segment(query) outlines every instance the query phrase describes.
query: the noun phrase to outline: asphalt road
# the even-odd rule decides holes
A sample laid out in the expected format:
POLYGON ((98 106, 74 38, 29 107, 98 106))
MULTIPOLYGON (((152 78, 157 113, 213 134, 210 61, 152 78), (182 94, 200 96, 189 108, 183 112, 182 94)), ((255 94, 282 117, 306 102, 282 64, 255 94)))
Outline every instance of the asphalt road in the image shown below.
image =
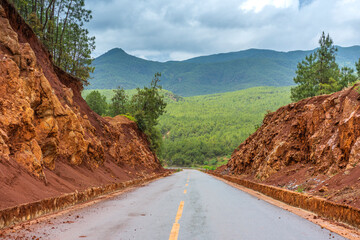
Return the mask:
POLYGON ((223 182, 196 170, 184 170, 173 175, 153 182, 146 186, 135 189, 113 198, 100 202, 88 207, 68 213, 49 221, 39 223, 16 232, 17 236, 23 235, 30 239, 35 236, 40 239, 107 239, 125 240, 130 239, 152 240, 171 239, 189 240, 193 239, 206 240, 216 239, 223 240, 232 239, 277 240, 284 239, 288 240, 295 239, 307 240, 336 239, 346 239, 298 216, 241 191, 223 182))

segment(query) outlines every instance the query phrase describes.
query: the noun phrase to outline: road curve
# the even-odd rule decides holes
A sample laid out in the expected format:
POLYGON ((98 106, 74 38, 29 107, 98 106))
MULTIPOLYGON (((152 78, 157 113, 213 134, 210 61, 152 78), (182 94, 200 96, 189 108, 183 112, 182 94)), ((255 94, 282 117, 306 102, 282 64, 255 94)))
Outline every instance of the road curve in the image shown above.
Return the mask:
POLYGON ((73 211, 44 222, 28 226, 9 235, 7 239, 14 239, 17 235, 26 239, 34 237, 41 239, 108 239, 125 240, 132 239, 151 240, 172 239, 189 240, 193 239, 206 240, 216 239, 225 240, 231 239, 256 240, 282 240, 299 239, 303 240, 340 239, 344 238, 292 213, 277 207, 233 187, 204 173, 194 170, 184 170, 169 177, 163 178, 141 187, 82 209, 73 211))

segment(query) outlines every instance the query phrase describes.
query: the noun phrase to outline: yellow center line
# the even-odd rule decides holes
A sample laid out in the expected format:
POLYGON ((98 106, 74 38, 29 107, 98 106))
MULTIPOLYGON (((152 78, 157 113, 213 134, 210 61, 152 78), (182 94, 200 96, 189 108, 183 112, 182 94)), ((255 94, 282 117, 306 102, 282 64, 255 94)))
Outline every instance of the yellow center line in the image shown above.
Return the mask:
POLYGON ((169 240, 176 240, 178 239, 178 235, 180 227, 180 224, 176 223, 174 223, 169 237, 169 240))
POLYGON ((187 192, 186 188, 184 191, 184 194, 188 193, 187 192))
POLYGON ((178 222, 180 219, 182 215, 184 205, 184 201, 181 201, 179 206, 175 221, 175 223, 179 223, 178 222))
POLYGON ((180 219, 182 215, 184 205, 184 201, 181 201, 179 206, 175 220, 175 223, 173 225, 169 238, 169 240, 177 240, 178 238, 179 230, 180 228, 180 224, 178 222, 180 219))
POLYGON ((184 185, 187 186, 188 186, 188 184, 184 185))

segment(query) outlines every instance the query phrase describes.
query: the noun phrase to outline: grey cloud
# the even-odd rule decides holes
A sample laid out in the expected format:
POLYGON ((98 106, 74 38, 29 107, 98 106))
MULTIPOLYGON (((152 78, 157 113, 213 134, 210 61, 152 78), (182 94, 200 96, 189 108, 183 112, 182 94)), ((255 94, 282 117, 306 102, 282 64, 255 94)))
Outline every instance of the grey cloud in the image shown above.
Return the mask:
POLYGON ((94 18, 87 26, 91 34, 96 36, 96 46, 95 57, 115 47, 119 47, 127 51, 146 58, 160 61, 181 59, 187 56, 191 56, 241 50, 249 48, 265 48, 279 50, 311 49, 317 46, 317 39, 322 31, 329 32, 336 44, 345 46, 359 44, 360 35, 357 30, 360 22, 360 18, 357 14, 360 10, 360 1, 342 0, 301 0, 294 6, 287 8, 264 7, 262 11, 258 13, 251 11, 245 12, 239 7, 245 0, 240 1, 236 0, 183 0, 179 1, 157 0, 119 0, 108 1, 86 0, 86 6, 92 10, 94 18))

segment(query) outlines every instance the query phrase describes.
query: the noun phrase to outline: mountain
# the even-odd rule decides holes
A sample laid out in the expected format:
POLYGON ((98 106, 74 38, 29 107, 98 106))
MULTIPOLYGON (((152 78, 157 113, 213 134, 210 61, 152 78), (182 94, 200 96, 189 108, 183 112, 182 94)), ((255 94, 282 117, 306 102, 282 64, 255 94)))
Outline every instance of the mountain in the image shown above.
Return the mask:
MULTIPOLYGON (((177 61, 159 62, 146 60, 127 54, 123 49, 115 48, 95 59, 93 63, 95 70, 90 81, 91 85, 86 89, 113 89, 118 86, 122 86, 126 89, 132 89, 138 87, 142 87, 149 84, 155 72, 162 72, 161 84, 164 88, 182 96, 191 96, 225 92, 260 86, 286 86, 293 85, 293 78, 295 74, 297 63, 303 59, 314 50, 308 51, 300 51, 280 52, 271 50, 251 49, 243 51, 217 54, 213 55, 198 57, 182 61, 177 61)), ((337 62, 342 66, 353 66, 360 56, 360 46, 354 46, 352 47, 338 47, 337 62)))

